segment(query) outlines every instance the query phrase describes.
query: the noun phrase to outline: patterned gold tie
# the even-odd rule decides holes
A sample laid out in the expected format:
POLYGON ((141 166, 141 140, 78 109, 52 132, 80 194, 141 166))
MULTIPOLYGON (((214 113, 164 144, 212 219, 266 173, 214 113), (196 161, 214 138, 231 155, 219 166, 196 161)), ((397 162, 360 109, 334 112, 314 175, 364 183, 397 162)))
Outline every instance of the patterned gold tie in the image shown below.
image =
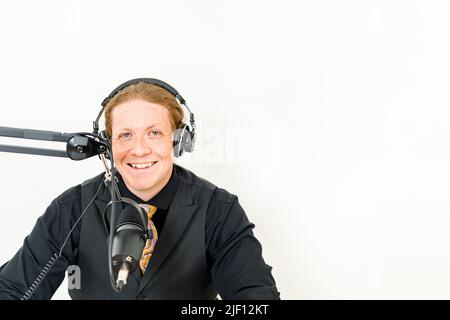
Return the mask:
POLYGON ((140 268, 143 274, 146 269, 151 257, 158 239, 158 236, 156 228, 152 220, 151 219, 157 209, 156 207, 151 205, 145 204, 138 205, 146 211, 148 219, 148 227, 153 235, 153 239, 147 239, 146 244, 141 257, 140 262, 140 268))

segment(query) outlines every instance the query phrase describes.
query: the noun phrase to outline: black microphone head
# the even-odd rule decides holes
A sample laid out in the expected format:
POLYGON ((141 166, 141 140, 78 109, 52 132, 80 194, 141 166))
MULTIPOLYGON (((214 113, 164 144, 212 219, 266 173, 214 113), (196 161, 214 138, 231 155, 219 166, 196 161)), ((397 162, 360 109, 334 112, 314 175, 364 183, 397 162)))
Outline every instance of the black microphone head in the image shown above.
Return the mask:
POLYGON ((142 230, 146 230, 146 226, 148 222, 147 215, 144 210, 141 208, 139 213, 134 206, 128 205, 127 205, 121 213, 118 219, 115 230, 117 231, 118 228, 126 224, 130 224, 135 225, 141 228, 142 230), (145 221, 145 225, 143 225, 142 217, 145 221))
POLYGON ((124 263, 128 265, 129 272, 133 272, 137 267, 145 246, 146 234, 147 217, 142 208, 139 212, 136 207, 129 205, 123 210, 120 215, 112 236, 113 243, 112 246, 112 262, 113 270, 117 272, 122 267, 124 263), (145 225, 143 224, 142 217, 145 217, 145 225))

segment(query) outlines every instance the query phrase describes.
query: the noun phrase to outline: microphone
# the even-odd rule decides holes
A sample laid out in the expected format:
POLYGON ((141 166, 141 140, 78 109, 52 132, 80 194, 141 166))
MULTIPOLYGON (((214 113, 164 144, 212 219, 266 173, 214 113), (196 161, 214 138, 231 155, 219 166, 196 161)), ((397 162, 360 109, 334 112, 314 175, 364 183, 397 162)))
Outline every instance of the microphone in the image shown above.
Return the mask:
POLYGON ((147 216, 145 213, 145 225, 143 225, 143 220, 136 208, 128 205, 123 211, 120 216, 117 224, 112 235, 112 255, 111 254, 113 270, 118 273, 116 283, 117 289, 121 290, 123 286, 127 284, 127 276, 136 269, 140 261, 147 237, 147 216))

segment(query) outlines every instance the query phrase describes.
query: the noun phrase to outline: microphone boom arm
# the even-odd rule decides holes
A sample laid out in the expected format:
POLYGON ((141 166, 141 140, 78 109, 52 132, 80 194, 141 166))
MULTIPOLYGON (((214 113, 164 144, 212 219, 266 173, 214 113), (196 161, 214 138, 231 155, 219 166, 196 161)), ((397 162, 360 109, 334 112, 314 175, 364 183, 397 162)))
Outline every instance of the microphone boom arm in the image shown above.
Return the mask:
POLYGON ((68 158, 69 157, 65 151, 61 150, 56 150, 41 148, 26 147, 18 146, 14 146, 4 145, 0 144, 0 152, 17 153, 25 154, 38 155, 56 157, 64 157, 68 158))
POLYGON ((36 140, 47 141, 66 142, 66 151, 43 148, 27 147, 11 145, 6 145, 0 144, 0 152, 18 153, 56 157, 65 157, 74 160, 82 160, 92 156, 105 153, 108 148, 108 144, 106 140, 98 135, 93 133, 67 133, 29 129, 24 129, 0 126, 0 137, 18 138, 36 140))

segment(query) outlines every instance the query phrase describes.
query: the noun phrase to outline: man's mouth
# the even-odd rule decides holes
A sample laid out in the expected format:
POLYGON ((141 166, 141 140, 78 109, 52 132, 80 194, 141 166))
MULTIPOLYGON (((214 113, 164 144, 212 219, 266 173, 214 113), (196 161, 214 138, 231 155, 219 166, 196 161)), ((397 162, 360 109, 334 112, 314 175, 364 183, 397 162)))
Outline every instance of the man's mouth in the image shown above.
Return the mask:
POLYGON ((127 163, 128 165, 134 169, 141 169, 139 170, 150 168, 156 164, 158 162, 156 161, 152 161, 154 162, 137 163, 127 163))

